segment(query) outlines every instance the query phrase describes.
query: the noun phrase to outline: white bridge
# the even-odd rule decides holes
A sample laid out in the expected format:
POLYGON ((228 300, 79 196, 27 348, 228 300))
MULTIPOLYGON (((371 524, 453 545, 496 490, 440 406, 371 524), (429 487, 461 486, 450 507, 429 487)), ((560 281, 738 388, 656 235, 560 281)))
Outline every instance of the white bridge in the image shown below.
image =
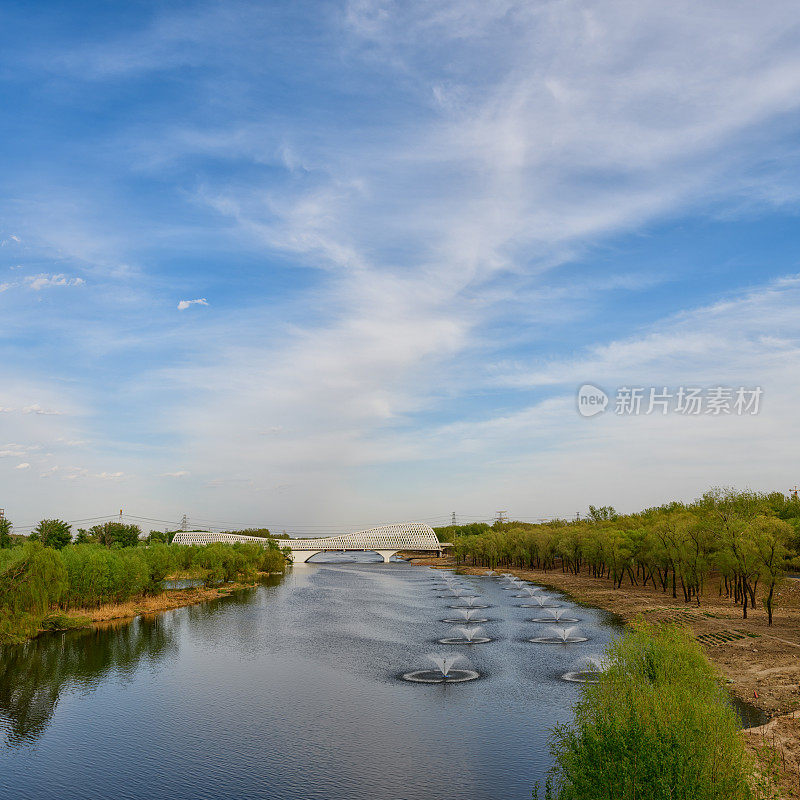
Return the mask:
MULTIPOLYGON (((432 528, 422 523, 403 523, 387 525, 357 532, 332 537, 308 539, 272 539, 280 548, 290 548, 293 563, 304 563, 318 553, 334 551, 373 551, 379 554, 386 564, 398 551, 418 551, 442 553, 442 546, 432 528)), ((263 545, 268 541, 263 538, 231 533, 213 532, 186 532, 177 532, 173 540, 173 544, 191 545, 201 545, 217 542, 255 542, 263 545)))

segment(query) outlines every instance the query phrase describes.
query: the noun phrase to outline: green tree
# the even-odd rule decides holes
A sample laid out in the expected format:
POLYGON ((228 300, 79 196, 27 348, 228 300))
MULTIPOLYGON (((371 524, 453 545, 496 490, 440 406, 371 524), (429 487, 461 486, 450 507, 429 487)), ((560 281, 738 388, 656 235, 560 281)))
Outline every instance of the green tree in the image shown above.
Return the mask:
POLYGON ((92 541, 92 537, 87 530, 83 528, 78 528, 77 535, 74 541, 75 544, 83 544, 88 543, 92 541))
POLYGON ((776 587, 784 578, 790 552, 787 546, 793 533, 792 528, 786 521, 772 517, 759 517, 754 522, 751 529, 751 546, 755 555, 756 564, 761 576, 767 587, 764 603, 768 616, 768 623, 771 627, 773 620, 773 611, 774 591, 776 587))
POLYGON ((0 519, 0 549, 9 549, 12 545, 11 532, 12 526, 11 522, 7 519, 0 519))
POLYGON ((132 547, 138 545, 141 529, 137 525, 111 521, 100 525, 96 525, 89 529, 89 533, 93 539, 107 547, 118 545, 124 547, 132 547))
POLYGON ((51 547, 55 549, 60 550, 71 542, 71 526, 66 522, 59 519, 46 519, 40 521, 34 529, 29 538, 34 541, 39 541, 46 547, 51 547))
POLYGON ((4 605, 17 612, 21 611, 43 615, 55 604, 59 602, 67 588, 66 573, 59 554, 36 542, 28 542, 20 549, 18 558, 8 566, 0 581, 0 605, 4 605))
POLYGON ((574 723, 555 727, 551 747, 556 763, 554 770, 557 800, 676 800, 745 800, 752 797, 749 780, 753 771, 738 733, 737 720, 711 667, 695 641, 681 628, 673 627, 642 627, 630 631, 610 646, 605 659, 605 669, 596 685, 587 685, 575 711, 574 723))

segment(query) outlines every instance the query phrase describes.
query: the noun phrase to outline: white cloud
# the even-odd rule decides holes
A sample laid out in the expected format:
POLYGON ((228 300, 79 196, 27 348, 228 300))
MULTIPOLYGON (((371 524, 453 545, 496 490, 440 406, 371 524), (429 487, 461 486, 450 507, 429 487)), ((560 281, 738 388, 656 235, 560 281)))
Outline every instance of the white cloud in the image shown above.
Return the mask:
POLYGON ((65 412, 56 410, 43 408, 40 404, 36 403, 22 408, 22 413, 27 414, 46 415, 44 416, 57 415, 63 415, 65 412))
POLYGON ((71 278, 63 274, 53 274, 41 273, 37 275, 24 277, 24 281, 31 290, 38 291, 45 288, 60 286, 80 286, 85 284, 84 279, 77 277, 71 278))
POLYGON ((18 470, 23 470, 31 468, 31 464, 27 462, 21 462, 14 468, 18 470))
POLYGON ((21 457, 41 450, 42 446, 38 444, 25 445, 14 443, 8 443, 0 448, 0 457, 21 457))
POLYGON ((160 477, 165 477, 180 478, 188 476, 190 473, 185 470, 178 470, 180 471, 161 473, 160 477))
POLYGON ((191 305, 199 305, 208 306, 209 304, 205 298, 199 298, 192 300, 181 300, 177 305, 178 310, 181 311, 188 309, 191 305))
MULTIPOLYGON (((150 168, 197 153, 270 167, 268 181, 210 177, 195 197, 259 252, 291 254, 288 262, 328 270, 299 300, 253 302, 220 320, 184 339, 168 340, 191 354, 130 379, 150 426, 181 437, 198 471, 218 475, 211 483, 237 511, 251 483, 260 489, 291 483, 299 515, 311 506, 333 510, 371 503, 379 516, 463 493, 490 507, 520 475, 514 496, 521 502, 570 503, 577 492, 570 468, 587 482, 618 480, 631 495, 649 485, 677 486, 686 468, 699 489, 716 477, 706 461, 713 454, 726 469, 738 435, 744 463, 752 451, 765 480, 794 462, 774 430, 793 428, 786 398, 794 385, 788 370, 796 364, 798 300, 791 279, 601 342, 589 330, 585 348, 568 358, 540 355, 529 363, 487 330, 515 304, 516 335, 532 337, 551 319, 575 314, 598 291, 646 289, 654 279, 592 277, 576 289, 552 287, 548 274, 605 239, 722 199, 758 196, 776 204, 796 201, 797 189, 774 147, 800 105, 800 54, 794 32, 800 18, 797 4, 778 2, 768 15, 755 5, 709 2, 700 16, 691 2, 586 2, 580 4, 469 0, 422 4, 359 0, 349 3, 337 39, 337 61, 362 77, 365 65, 383 97, 403 97, 400 112, 381 102, 382 128, 344 112, 339 121, 314 132, 265 114, 219 130, 179 128, 141 146, 150 168), (606 417, 591 428, 571 410, 573 387, 584 380, 690 380, 713 376, 769 381, 766 404, 784 398, 751 429, 707 429, 698 435, 654 421, 622 428, 606 417), (674 461, 668 485, 644 443, 651 434, 674 461), (503 392, 512 408, 480 413, 469 406, 490 392, 503 392), (461 473, 481 468, 486 486, 460 481, 461 473), (760 434, 781 457, 763 458, 760 434), (766 157, 779 166, 766 179, 760 171, 766 157)), ((227 54, 221 32, 165 15, 153 28, 54 60, 58 68, 104 80, 195 62, 209 36, 227 54)), ((87 232, 81 209, 61 212, 50 233, 53 247, 93 262, 124 263, 118 237, 87 232)), ((153 475, 172 466, 161 450, 126 456, 129 474, 153 475)), ((92 329, 93 346, 140 353, 147 344, 99 335, 92 329)), ((221 26, 237 45, 247 39, 248 17, 245 12, 221 26)), ((26 278, 31 289, 69 285, 65 274, 26 278)), ((89 467, 64 471, 67 478, 108 476, 87 453, 89 467)), ((174 484, 164 480, 166 503, 173 503, 174 484)), ((179 312, 208 301, 180 300, 179 312)))

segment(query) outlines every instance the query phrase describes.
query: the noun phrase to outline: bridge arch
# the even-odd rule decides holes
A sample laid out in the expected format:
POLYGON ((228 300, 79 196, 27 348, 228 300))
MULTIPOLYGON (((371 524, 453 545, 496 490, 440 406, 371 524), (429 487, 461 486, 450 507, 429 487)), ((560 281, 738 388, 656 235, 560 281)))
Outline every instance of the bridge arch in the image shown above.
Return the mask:
MULTIPOLYGON (((398 551, 403 550, 442 553, 442 547, 431 527, 422 523, 411 522, 392 524, 338 536, 310 539, 285 539, 273 540, 281 547, 290 548, 294 563, 303 563, 318 553, 330 551, 374 551, 381 555, 385 563, 398 551)), ((264 538, 221 532, 187 532, 178 532, 173 539, 173 544, 207 544, 213 542, 239 542, 244 541, 257 542, 265 546, 267 542, 264 538)))

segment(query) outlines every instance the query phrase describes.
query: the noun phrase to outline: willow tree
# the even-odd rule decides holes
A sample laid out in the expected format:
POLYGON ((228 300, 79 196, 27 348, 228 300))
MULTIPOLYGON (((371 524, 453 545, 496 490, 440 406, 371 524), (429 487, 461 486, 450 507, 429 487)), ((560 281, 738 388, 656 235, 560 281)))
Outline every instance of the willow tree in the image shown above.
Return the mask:
POLYGON ((747 800, 752 797, 749 781, 753 771, 738 733, 737 720, 709 662, 705 658, 696 642, 681 628, 673 627, 642 627, 630 631, 610 646, 605 655, 605 669, 596 685, 586 684, 581 700, 575 705, 574 722, 554 728, 551 747, 554 758, 555 797, 559 800, 672 800, 679 797, 694 800, 747 800))
POLYGON ((773 620, 773 604, 775 587, 784 579, 790 552, 788 546, 793 533, 792 526, 779 518, 762 516, 755 520, 750 531, 750 544, 756 565, 767 588, 764 603, 768 616, 768 623, 771 627, 773 620))
POLYGON ((2 518, 0 521, 0 549, 7 549, 11 547, 12 543, 11 535, 12 524, 8 519, 2 518))
POLYGON ((0 574, 0 611, 11 617, 26 614, 35 617, 43 617, 54 605, 60 601, 67 588, 67 573, 60 555, 53 548, 44 547, 40 542, 29 542, 16 550, 11 559, 6 562, 0 574))

